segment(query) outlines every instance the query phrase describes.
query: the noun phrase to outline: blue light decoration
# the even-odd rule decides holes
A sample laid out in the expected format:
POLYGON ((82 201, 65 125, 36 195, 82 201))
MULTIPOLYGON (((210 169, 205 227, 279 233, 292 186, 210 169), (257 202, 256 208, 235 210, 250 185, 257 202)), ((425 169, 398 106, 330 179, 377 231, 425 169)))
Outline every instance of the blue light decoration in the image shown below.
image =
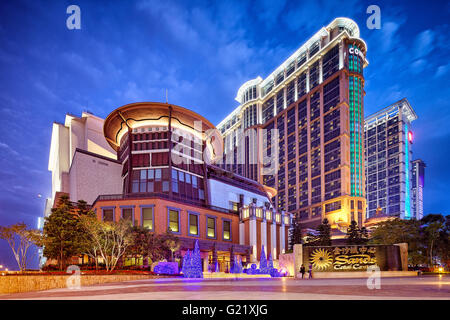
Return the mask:
POLYGON ((234 256, 234 262, 232 268, 230 269, 230 273, 239 274, 239 273, 243 273, 242 261, 236 256, 234 256))
POLYGON ((219 266, 217 259, 215 263, 214 270, 216 272, 220 272, 219 267, 219 266))
POLYGON ((260 257, 260 274, 268 274, 269 272, 267 264, 266 253, 265 255, 264 245, 262 245, 262 249, 260 257))
POLYGON ((272 268, 270 271, 270 276, 273 277, 280 277, 282 276, 279 271, 275 268, 272 268))
POLYGON ((178 263, 176 262, 160 262, 154 267, 153 271, 154 273, 159 274, 175 275, 179 273, 178 267, 178 263))
POLYGON ((272 277, 284 277, 288 276, 288 273, 286 269, 282 268, 281 270, 277 270, 277 269, 273 267, 273 258, 270 251, 267 260, 265 253, 264 246, 262 246, 261 254, 260 259, 260 268, 258 269, 256 264, 252 264, 250 268, 244 269, 241 271, 249 275, 262 274, 268 274, 272 277))
POLYGON ((273 259, 271 253, 272 252, 269 252, 268 259, 268 265, 269 273, 271 272, 269 271, 273 269, 273 259))
POLYGON ((198 240, 196 240, 194 250, 191 254, 189 250, 188 251, 185 255, 183 261, 182 271, 185 278, 203 278, 202 264, 200 255, 200 251, 198 243, 198 240))

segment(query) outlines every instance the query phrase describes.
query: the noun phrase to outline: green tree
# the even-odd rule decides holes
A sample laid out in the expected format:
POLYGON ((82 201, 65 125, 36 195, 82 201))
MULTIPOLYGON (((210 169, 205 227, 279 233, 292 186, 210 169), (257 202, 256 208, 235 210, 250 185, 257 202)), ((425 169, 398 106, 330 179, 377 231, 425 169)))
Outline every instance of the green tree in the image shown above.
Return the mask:
POLYGON ((423 241, 420 222, 416 220, 404 220, 396 218, 395 219, 387 220, 377 224, 376 228, 371 233, 371 238, 369 243, 374 244, 381 244, 390 245, 400 243, 408 243, 408 258, 410 263, 417 264, 424 260, 424 251, 422 243, 423 241))
POLYGON ((289 231, 289 250, 291 250, 292 251, 295 244, 301 244, 302 242, 302 236, 301 231, 300 220, 298 216, 296 216, 295 218, 294 216, 292 227, 289 231))
POLYGON ((60 199, 59 204, 57 208, 53 208, 51 214, 45 220, 43 231, 43 241, 44 249, 43 254, 48 258, 58 260, 59 269, 63 270, 66 264, 67 258, 82 254, 82 247, 84 243, 84 237, 83 230, 79 221, 78 217, 74 211, 74 207, 70 201, 68 195, 63 195, 60 199))
POLYGON ((422 218, 421 222, 422 224, 425 243, 427 247, 429 266, 433 267, 435 254, 437 252, 441 253, 443 248, 445 247, 445 239, 446 235, 445 224, 445 219, 442 215, 438 214, 429 214, 422 218))
POLYGON ((0 239, 7 241, 12 251, 20 271, 21 272, 25 271, 27 266, 29 249, 34 245, 41 246, 42 239, 40 231, 36 230, 28 229, 24 222, 8 226, 0 226, 0 239))
POLYGON ((356 222, 357 221, 352 220, 347 230, 347 244, 351 244, 355 245, 360 243, 360 230, 356 222))
POLYGON ((128 248, 132 243, 132 236, 130 229, 129 221, 121 220, 118 222, 108 222, 100 221, 94 218, 87 217, 82 219, 81 220, 83 229, 88 235, 91 246, 97 250, 99 257, 100 255, 105 263, 106 270, 109 272, 113 271, 126 252, 128 248))
POLYGON ((306 241, 306 245, 313 246, 331 246, 331 227, 329 223, 327 218, 325 218, 322 222, 316 229, 314 233, 308 233, 306 241))
POLYGON ((353 220, 347 230, 347 244, 354 245, 363 244, 368 242, 368 238, 369 238, 367 230, 365 227, 359 228, 356 222, 356 221, 353 220))
POLYGON ((98 261, 100 256, 100 249, 98 243, 94 242, 90 233, 86 231, 90 228, 99 228, 98 220, 94 212, 90 210, 86 212, 81 212, 79 218, 80 225, 84 232, 83 232, 80 245, 81 249, 81 253, 86 255, 94 261, 96 270, 98 270, 98 261))
POLYGON ((174 253, 179 250, 180 246, 180 242, 179 238, 169 231, 162 235, 161 236, 161 243, 163 250, 170 253, 170 261, 174 261, 174 253))

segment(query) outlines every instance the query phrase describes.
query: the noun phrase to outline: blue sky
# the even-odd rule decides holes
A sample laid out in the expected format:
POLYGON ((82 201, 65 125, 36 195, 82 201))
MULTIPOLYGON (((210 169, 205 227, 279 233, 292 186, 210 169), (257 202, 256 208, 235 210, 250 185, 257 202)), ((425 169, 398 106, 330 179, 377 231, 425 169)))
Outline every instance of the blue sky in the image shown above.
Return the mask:
MULTIPOLYGON (((42 213, 45 199, 51 192, 51 175, 47 170, 52 121, 63 122, 66 113, 80 115, 84 109, 104 118, 115 108, 135 101, 164 101, 166 88, 169 93, 169 102, 192 109, 217 124, 238 105, 234 98, 241 83, 259 76, 264 78, 320 28, 339 16, 348 17, 356 21, 367 44, 369 65, 365 70, 366 85, 365 114, 370 114, 404 97, 408 98, 419 117, 413 124, 414 135, 413 156, 427 162, 424 213, 450 213, 448 197, 450 140, 449 80, 450 4, 446 2, 378 1, 226 1, 22 1, 17 0, 0 2, 0 226, 22 221, 33 227, 42 213), (76 3, 81 9, 81 30, 67 30, 66 25, 66 7, 76 3), (366 7, 376 3, 381 9, 381 30, 369 30, 366 26, 366 7)), ((5 242, 0 241, 0 263, 13 268, 14 262, 5 242)))

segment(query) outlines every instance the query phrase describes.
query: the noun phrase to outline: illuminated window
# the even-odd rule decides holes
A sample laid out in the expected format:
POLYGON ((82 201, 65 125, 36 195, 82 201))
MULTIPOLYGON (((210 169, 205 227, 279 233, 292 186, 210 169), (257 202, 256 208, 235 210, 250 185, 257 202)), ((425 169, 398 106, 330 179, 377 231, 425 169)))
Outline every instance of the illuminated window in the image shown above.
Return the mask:
POLYGON ((144 207, 146 208, 142 208, 142 226, 151 230, 153 230, 153 207, 144 207))
POLYGON ((192 235, 199 235, 198 230, 198 223, 199 219, 198 215, 190 213, 189 214, 189 234, 192 235))
POLYGON ((169 209, 169 230, 175 233, 179 233, 179 210, 169 209))
POLYGON ((215 218, 208 217, 207 220, 207 237, 211 238, 215 238, 216 236, 216 222, 215 218))
POLYGON ((223 239, 226 240, 231 240, 231 221, 228 221, 224 220, 223 223, 223 239))

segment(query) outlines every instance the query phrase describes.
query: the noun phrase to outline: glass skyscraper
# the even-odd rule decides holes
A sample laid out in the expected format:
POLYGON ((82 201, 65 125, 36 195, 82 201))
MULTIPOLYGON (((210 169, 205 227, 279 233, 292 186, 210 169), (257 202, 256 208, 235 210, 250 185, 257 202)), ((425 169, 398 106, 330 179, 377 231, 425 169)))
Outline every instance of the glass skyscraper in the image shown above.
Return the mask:
POLYGON ((365 167, 366 173, 367 219, 386 216, 397 217, 403 219, 410 219, 416 217, 412 212, 411 186, 412 160, 412 149, 413 135, 411 129, 411 122, 417 119, 417 116, 406 98, 404 98, 370 116, 365 119, 365 167))

